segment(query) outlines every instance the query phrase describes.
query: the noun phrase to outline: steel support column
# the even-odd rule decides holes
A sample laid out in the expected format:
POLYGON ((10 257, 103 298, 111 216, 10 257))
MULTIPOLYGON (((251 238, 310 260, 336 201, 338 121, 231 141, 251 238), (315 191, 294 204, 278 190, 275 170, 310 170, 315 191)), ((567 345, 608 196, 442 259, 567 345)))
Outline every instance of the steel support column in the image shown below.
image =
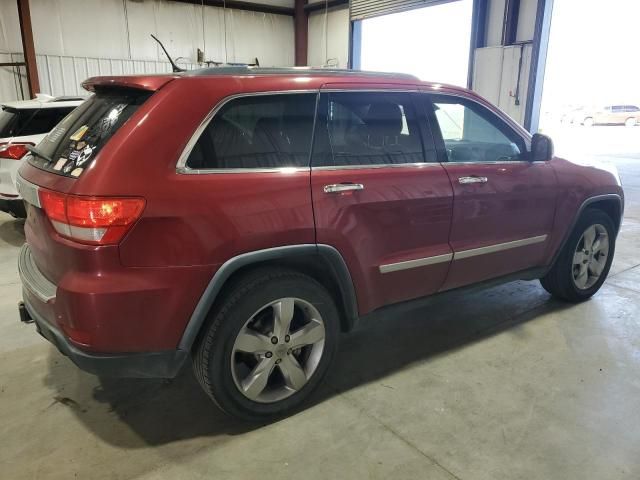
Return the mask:
POLYGON ((307 59, 308 51, 308 11, 304 9, 308 0, 295 0, 294 11, 294 29, 295 51, 295 66, 306 66, 308 61, 307 59))
POLYGON ((37 93, 40 93, 40 89, 34 44, 32 28, 29 5, 29 0, 17 0, 17 4, 23 51, 26 67, 30 98, 34 98, 37 93))
POLYGON ((525 110, 524 127, 532 133, 536 133, 538 129, 543 86, 550 30, 553 5, 553 0, 538 0, 538 7, 537 9, 530 70, 525 110))

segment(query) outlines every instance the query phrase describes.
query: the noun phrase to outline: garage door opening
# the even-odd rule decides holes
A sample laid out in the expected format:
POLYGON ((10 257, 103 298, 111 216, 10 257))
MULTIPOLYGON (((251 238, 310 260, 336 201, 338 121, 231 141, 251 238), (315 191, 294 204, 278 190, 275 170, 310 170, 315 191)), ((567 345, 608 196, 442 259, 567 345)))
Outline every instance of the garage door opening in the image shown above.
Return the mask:
POLYGON ((412 74, 423 80, 466 86, 468 70, 473 0, 459 0, 413 10, 361 20, 361 44, 359 52, 354 52, 356 57, 360 57, 360 68, 367 70, 399 72, 412 74))
POLYGON ((583 0, 580 4, 580 13, 577 17, 575 1, 567 0, 554 0, 541 106, 540 129, 554 138, 557 153, 572 158, 608 157, 612 161, 617 157, 616 164, 623 157, 636 158, 631 162, 637 169, 640 164, 640 89, 638 82, 640 75, 640 63, 636 61, 633 51, 638 39, 637 21, 640 16, 640 3, 635 0, 611 0, 604 9, 600 0, 583 0))

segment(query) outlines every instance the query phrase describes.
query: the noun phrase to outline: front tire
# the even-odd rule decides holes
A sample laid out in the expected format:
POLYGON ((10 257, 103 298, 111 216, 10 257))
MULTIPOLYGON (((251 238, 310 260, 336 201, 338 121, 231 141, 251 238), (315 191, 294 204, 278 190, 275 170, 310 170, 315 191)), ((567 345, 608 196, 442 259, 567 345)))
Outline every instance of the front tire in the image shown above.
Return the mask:
POLYGON ((594 120, 592 117, 588 117, 584 119, 582 123, 585 127, 592 127, 594 124, 594 120))
POLYGON ((226 293, 223 301, 212 311, 205 331, 196 348, 194 355, 194 371, 201 386, 220 408, 229 414, 249 421, 266 421, 291 412, 309 397, 324 377, 335 354, 339 332, 339 315, 333 299, 326 289, 312 278, 294 271, 276 269, 257 271, 241 279, 226 293))
POLYGON ((612 220, 606 213, 597 209, 587 209, 578 221, 563 249, 549 272, 540 280, 543 287, 554 296, 563 300, 571 302, 580 302, 588 299, 598 291, 607 277, 613 258, 615 247, 615 228, 612 220))

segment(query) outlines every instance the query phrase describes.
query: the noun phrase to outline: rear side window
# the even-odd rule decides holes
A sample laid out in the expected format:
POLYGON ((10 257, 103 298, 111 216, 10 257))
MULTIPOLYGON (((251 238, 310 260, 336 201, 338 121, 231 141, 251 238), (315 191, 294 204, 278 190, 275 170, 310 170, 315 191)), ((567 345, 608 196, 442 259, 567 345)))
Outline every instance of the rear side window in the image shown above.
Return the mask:
POLYGON ((216 114, 201 134, 188 158, 186 166, 192 169, 257 169, 308 166, 311 141, 317 94, 273 94, 237 98, 226 103, 216 114))
POLYGON ((37 155, 29 155, 29 162, 38 168, 54 173, 71 177, 79 177, 91 164, 101 149, 115 133, 150 96, 152 92, 144 92, 133 90, 113 90, 100 92, 92 96, 68 115, 38 144, 37 149, 52 161, 48 161, 37 155))
MULTIPOLYGON (((411 94, 390 92, 335 92, 321 95, 313 158, 313 166, 345 167, 354 166, 372 166, 417 163, 425 162, 421 135, 411 94)), ((428 161, 435 161, 435 152, 432 142, 425 141, 428 161)))
POLYGON ((43 134, 47 133, 68 114, 73 110, 73 107, 30 109, 16 109, 9 107, 3 107, 0 113, 0 138, 6 137, 25 136, 43 134))

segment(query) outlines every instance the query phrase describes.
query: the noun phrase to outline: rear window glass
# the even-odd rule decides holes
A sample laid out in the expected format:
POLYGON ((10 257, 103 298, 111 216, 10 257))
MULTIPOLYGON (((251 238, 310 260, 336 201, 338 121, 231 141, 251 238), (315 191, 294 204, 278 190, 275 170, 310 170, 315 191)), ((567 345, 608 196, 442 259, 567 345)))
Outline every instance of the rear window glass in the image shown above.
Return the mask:
POLYGON ((39 109, 17 109, 5 106, 0 113, 0 138, 46 134, 68 114, 73 110, 73 107, 47 108, 39 109))
POLYGON ((29 158, 30 163, 38 168, 58 174, 71 177, 79 177, 91 164, 101 149, 115 133, 150 96, 151 92, 129 91, 110 91, 96 93, 67 116, 38 144, 37 149, 50 160, 32 154, 29 158))

